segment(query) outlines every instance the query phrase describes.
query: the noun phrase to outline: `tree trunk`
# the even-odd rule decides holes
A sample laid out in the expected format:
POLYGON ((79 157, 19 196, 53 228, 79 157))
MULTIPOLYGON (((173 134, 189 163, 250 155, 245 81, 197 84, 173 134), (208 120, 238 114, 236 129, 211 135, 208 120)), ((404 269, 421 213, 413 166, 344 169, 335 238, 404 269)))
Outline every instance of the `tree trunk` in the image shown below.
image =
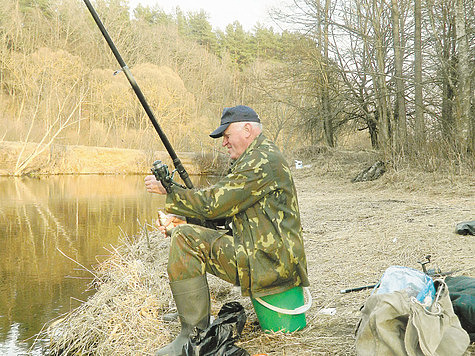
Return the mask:
MULTIPOLYGON (((376 98, 376 109, 378 112, 378 132, 379 146, 385 158, 391 157, 392 150, 391 127, 391 121, 392 114, 389 103, 389 97, 385 74, 385 67, 386 63, 385 56, 385 49, 383 29, 381 28, 380 19, 382 15, 382 4, 375 0, 372 1, 372 9, 374 14, 372 19, 371 19, 374 31, 374 42, 373 46, 375 53, 369 53, 370 57, 375 57, 376 61, 376 68, 374 68, 373 79, 376 98)), ((368 51, 373 51, 373 49, 368 48, 368 51)))
POLYGON ((458 64, 457 71, 458 87, 457 94, 458 98, 457 102, 458 106, 457 114, 462 128, 466 128, 467 135, 466 139, 467 143, 467 149, 470 151, 473 145, 472 140, 472 131, 471 129, 473 118, 471 119, 470 87, 470 74, 469 56, 468 43, 465 24, 464 9, 463 0, 456 0, 455 22, 456 30, 456 43, 458 51, 458 64))
POLYGON ((414 136, 416 148, 417 151, 420 151, 425 141, 425 130, 424 117, 422 77, 422 51, 421 28, 421 0, 415 0, 414 14, 415 22, 414 48, 415 58, 415 71, 414 76, 415 94, 415 132, 414 136))
POLYGON ((334 138, 333 125, 330 107, 329 86, 329 54, 328 50, 329 42, 328 38, 329 24, 329 16, 330 0, 325 0, 325 10, 324 17, 325 21, 324 26, 324 63, 323 74, 324 78, 322 92, 322 104, 324 124, 324 130, 326 142, 328 146, 333 147, 335 146, 334 138))
POLYGON ((454 84, 456 79, 455 66, 455 43, 454 39, 455 35, 454 30, 453 18, 450 12, 445 14, 444 18, 447 19, 442 36, 443 44, 442 65, 443 69, 442 83, 443 87, 442 92, 442 115, 441 119, 442 133, 449 148, 453 151, 457 152, 457 133, 459 129, 454 114, 455 87, 454 84))
POLYGON ((407 134, 406 115, 405 94, 403 74, 403 64, 404 50, 401 43, 403 28, 400 27, 400 14, 398 2, 397 0, 391 0, 392 25, 393 35, 393 41, 395 61, 395 70, 396 102, 395 114, 397 115, 396 125, 396 129, 394 133, 394 141, 395 148, 398 153, 404 152, 407 144, 407 134))
POLYGON ((374 118, 372 119, 368 118, 368 126, 372 147, 374 149, 379 149, 377 125, 378 118, 377 117, 378 111, 374 111, 374 118))

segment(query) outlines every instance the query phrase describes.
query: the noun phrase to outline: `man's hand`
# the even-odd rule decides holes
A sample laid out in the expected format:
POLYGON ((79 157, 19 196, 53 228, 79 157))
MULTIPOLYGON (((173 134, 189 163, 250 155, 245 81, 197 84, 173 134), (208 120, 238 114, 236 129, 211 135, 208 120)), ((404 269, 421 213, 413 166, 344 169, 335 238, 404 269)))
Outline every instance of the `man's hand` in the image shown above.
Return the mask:
POLYGON ((167 194, 166 189, 162 186, 161 182, 158 181, 154 175, 147 175, 144 180, 145 186, 148 192, 152 193, 161 194, 167 194))
POLYGON ((172 214, 166 214, 161 211, 158 212, 159 217, 157 222, 159 226, 158 227, 161 232, 166 236, 170 236, 171 230, 175 227, 180 224, 186 223, 185 218, 183 217, 172 214))

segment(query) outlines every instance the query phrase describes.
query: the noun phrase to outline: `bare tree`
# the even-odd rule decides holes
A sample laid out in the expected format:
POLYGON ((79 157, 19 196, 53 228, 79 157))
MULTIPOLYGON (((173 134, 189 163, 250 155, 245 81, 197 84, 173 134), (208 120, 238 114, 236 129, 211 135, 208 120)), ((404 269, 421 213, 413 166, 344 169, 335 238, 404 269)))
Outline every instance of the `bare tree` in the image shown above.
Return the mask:
MULTIPOLYGON (((23 155, 29 142, 29 137, 35 122, 36 115, 32 118, 29 130, 21 150, 18 156, 14 172, 14 176, 22 175, 32 161, 44 151, 50 148, 59 134, 68 127, 78 122, 78 119, 75 118, 75 114, 83 103, 85 95, 84 94, 76 101, 72 110, 67 110, 69 101, 70 101, 75 85, 74 85, 66 96, 62 102, 58 103, 57 113, 54 120, 47 128, 39 142, 35 144, 33 151, 28 153, 28 154, 25 158, 23 155)), ((42 94, 41 90, 38 94, 37 107, 35 112, 36 113, 40 104, 40 97, 42 94)))
POLYGON ((475 153, 472 132, 474 118, 471 115, 471 95, 470 91, 471 87, 471 73, 469 59, 469 55, 468 38, 466 30, 466 24, 464 6, 464 0, 456 0, 455 22, 456 32, 456 42, 458 53, 458 65, 457 70, 458 88, 457 92, 458 98, 457 102, 458 104, 458 111, 459 118, 463 126, 466 130, 467 134, 466 140, 468 145, 467 149, 473 153, 475 153))
POLYGON ((329 90, 330 90, 329 71, 331 67, 330 65, 329 50, 329 38, 330 4, 330 0, 325 0, 324 13, 323 36, 323 56, 324 66, 322 72, 323 81, 322 92, 322 100, 323 118, 325 138, 328 146, 333 147, 335 146, 333 118, 331 112, 329 90))
POLYGON ((414 138, 415 136, 416 149, 420 150, 425 140, 424 108, 423 103, 422 65, 422 25, 421 0, 414 0, 414 24, 415 22, 414 31, 414 84, 415 90, 414 94, 415 108, 415 129, 414 138))
POLYGON ((399 7, 405 3, 397 0, 391 0, 391 13, 394 50, 394 72, 396 92, 395 95, 395 105, 396 125, 394 135, 394 150, 398 153, 406 151, 407 141, 406 105, 405 96, 405 86, 403 72, 404 50, 404 16, 401 16, 399 7))
POLYGON ((372 63, 373 67, 372 69, 373 83, 376 96, 379 133, 380 147, 385 157, 390 158, 393 146, 392 133, 394 129, 394 117, 390 101, 390 94, 386 77, 387 69, 387 58, 388 54, 390 37, 387 31, 390 27, 388 19, 387 8, 384 1, 372 0, 367 8, 372 28, 371 46, 366 47, 368 57, 373 59, 372 63))

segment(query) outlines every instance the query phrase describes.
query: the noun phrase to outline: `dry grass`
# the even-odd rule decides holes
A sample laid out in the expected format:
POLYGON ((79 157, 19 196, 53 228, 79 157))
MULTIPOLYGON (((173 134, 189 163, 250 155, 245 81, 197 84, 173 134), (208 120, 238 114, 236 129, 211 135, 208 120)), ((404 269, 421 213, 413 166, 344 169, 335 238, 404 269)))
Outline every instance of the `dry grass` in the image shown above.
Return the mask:
POLYGON ((196 155, 195 162, 199 168, 200 166, 201 174, 208 175, 222 176, 226 174, 229 167, 229 157, 219 152, 214 151, 210 153, 202 152, 196 155))
MULTIPOLYGON (((164 239, 162 235, 155 231, 133 237, 124 238, 119 248, 111 248, 111 257, 98 266, 96 270, 90 272, 95 278, 92 287, 98 289, 95 294, 79 307, 63 317, 51 322, 45 332, 51 341, 49 353, 54 354, 133 355, 153 355, 155 350, 164 345, 180 330, 177 322, 168 323, 161 320, 161 315, 172 311, 173 305, 166 273, 166 265, 168 253, 168 239, 164 239)), ((218 279, 209 277, 213 303, 213 314, 217 314, 219 308, 224 302, 239 299, 239 292, 230 285, 223 285, 218 279)), ((250 305, 249 301, 241 301, 242 304, 250 305)))
MULTIPOLYGON (((357 157, 345 151, 328 151, 314 156, 303 164, 312 166, 294 172, 299 198, 308 262, 308 267, 314 304, 307 314, 307 328, 289 335, 279 334, 266 334, 260 331, 249 298, 242 298, 238 290, 214 278, 209 278, 214 316, 226 301, 237 300, 246 307, 248 321, 238 344, 251 354, 264 353, 268 355, 355 355, 354 331, 360 315, 359 310, 371 291, 340 294, 341 289, 375 283, 387 267, 396 264, 420 269, 419 263, 427 254, 444 271, 458 270, 458 274, 475 275, 475 245, 473 236, 461 236, 454 233, 456 223, 474 219, 475 203, 473 176, 439 175, 408 170, 390 171, 377 181, 352 184, 350 180, 362 169, 373 163, 377 157, 373 152, 360 153, 357 157), (327 307, 336 308, 336 315, 324 315, 318 312, 327 307)), ((177 322, 165 323, 159 318, 173 306, 166 275, 167 241, 154 232, 149 234, 149 245, 144 234, 125 239, 120 247, 111 251, 111 257, 95 271, 97 293, 79 308, 50 325, 47 333, 51 339, 51 353, 57 352, 102 355, 153 355, 154 351, 171 340, 180 330, 177 322)), ((475 346, 471 345, 466 355, 475 354, 475 346)))

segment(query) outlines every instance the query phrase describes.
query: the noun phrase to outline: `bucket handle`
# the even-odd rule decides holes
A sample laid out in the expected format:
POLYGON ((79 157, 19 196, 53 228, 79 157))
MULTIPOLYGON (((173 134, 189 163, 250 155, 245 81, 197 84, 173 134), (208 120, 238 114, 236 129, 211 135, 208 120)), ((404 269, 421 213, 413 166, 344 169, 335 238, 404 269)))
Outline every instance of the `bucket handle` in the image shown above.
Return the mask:
POLYGON ((288 309, 284 309, 274 306, 270 304, 258 297, 254 298, 256 300, 261 304, 271 310, 282 314, 291 315, 296 315, 305 313, 311 306, 312 304, 312 297, 308 287, 302 287, 307 297, 307 303, 302 306, 290 310, 288 309))

